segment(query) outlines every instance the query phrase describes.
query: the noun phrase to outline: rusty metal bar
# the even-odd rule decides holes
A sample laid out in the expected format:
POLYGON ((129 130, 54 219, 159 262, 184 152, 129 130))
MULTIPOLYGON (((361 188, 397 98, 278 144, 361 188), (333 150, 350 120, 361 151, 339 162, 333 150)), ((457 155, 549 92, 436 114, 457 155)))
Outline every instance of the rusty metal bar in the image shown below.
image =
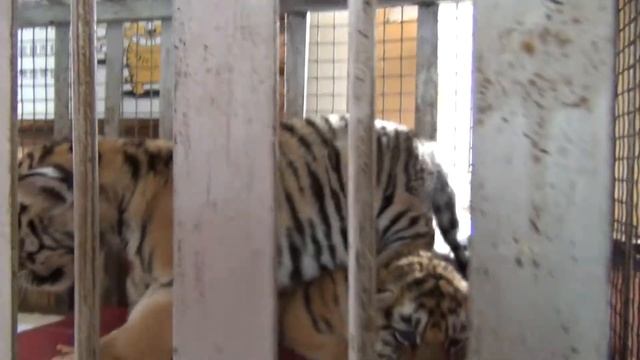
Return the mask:
POLYGON ((97 130, 95 87, 96 59, 95 51, 96 21, 95 0, 72 0, 71 12, 72 118, 73 129, 74 207, 75 257, 75 337, 76 357, 85 360, 98 359, 99 316, 99 220, 97 130))
POLYGON ((417 48, 416 71, 416 108, 415 127, 417 134, 426 139, 435 141, 437 134, 437 106, 438 84, 438 11, 439 7, 438 3, 434 2, 429 4, 420 4, 418 10, 417 48))
POLYGON ((120 134, 120 124, 122 100, 123 60, 124 49, 123 38, 123 23, 119 22, 111 22, 107 24, 106 35, 107 46, 106 61, 105 117, 104 120, 104 135, 108 137, 118 137, 120 134))
POLYGON ((376 254, 376 241, 374 204, 373 200, 375 167, 374 156, 375 152, 374 129, 375 105, 375 34, 376 0, 349 0, 349 26, 348 93, 348 107, 351 119, 348 132, 348 180, 349 296, 348 306, 349 316, 349 360, 366 360, 375 358, 372 344, 376 342, 373 322, 374 296, 376 288, 375 258, 376 254))
POLYGON ((16 123, 17 113, 16 38, 14 30, 12 17, 14 4, 14 0, 0 0, 0 40, 0 55, 0 107, 2 114, 0 124, 0 198, 2 202, 0 206, 0 258, 0 282, 2 289, 0 293, 0 358, 10 360, 16 358, 16 348, 15 337, 16 331, 17 291, 15 282, 17 265, 16 227, 15 217, 16 201, 15 193, 16 179, 16 123))
POLYGON ((285 113, 287 117, 295 117, 300 118, 304 115, 306 98, 307 66, 307 58, 309 26, 309 20, 307 12, 286 13, 286 45, 285 76, 285 113))
POLYGON ((70 138, 72 129, 71 118, 69 115, 70 109, 70 71, 69 62, 70 58, 69 47, 69 33, 70 29, 68 24, 64 24, 55 26, 55 43, 54 66, 54 138, 70 138))
POLYGON ((173 121, 175 72, 174 59, 175 57, 173 45, 173 24, 172 20, 164 20, 162 23, 162 46, 161 69, 162 73, 160 83, 160 103, 159 126, 159 134, 160 138, 169 139, 173 139, 173 121))

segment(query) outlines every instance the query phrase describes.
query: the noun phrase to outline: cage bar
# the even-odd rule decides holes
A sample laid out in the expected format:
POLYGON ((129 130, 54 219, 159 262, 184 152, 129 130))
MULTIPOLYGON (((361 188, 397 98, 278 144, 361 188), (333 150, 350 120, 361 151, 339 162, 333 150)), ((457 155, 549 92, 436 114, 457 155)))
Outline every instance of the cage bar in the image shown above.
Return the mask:
POLYGON ((104 135, 110 137, 115 137, 119 136, 121 110, 121 106, 123 63, 124 46, 123 45, 123 24, 119 22, 111 22, 107 24, 106 33, 106 81, 105 100, 104 123, 104 135))
POLYGON ((69 42, 69 24, 63 24, 55 26, 55 43, 54 66, 54 138, 70 137, 72 130, 70 112, 70 81, 69 76, 70 66, 69 62, 70 56, 69 51, 70 47, 69 42))
POLYGON ((475 33, 474 106, 472 198, 474 241, 470 243, 473 256, 470 283, 473 326, 470 352, 472 359, 511 360, 516 353, 519 359, 607 358, 608 324, 608 265, 611 231, 612 115, 613 105, 614 3, 608 0, 536 2, 515 0, 485 0, 475 2, 475 33))
POLYGON ((348 273, 349 283, 348 295, 349 360, 375 359, 374 345, 376 337, 373 314, 375 304, 376 276, 375 262, 376 254, 376 240, 374 206, 373 202, 375 165, 374 158, 375 151, 374 130, 375 106, 375 40, 376 0, 349 0, 349 25, 348 94, 348 106, 350 113, 350 122, 348 130, 348 221, 349 255, 348 273))
POLYGON ((159 138, 169 139, 173 139, 173 128, 174 92, 175 75, 174 70, 173 28, 173 24, 172 20, 166 20, 162 22, 162 49, 161 60, 162 72, 160 82, 160 96, 159 131, 159 138))
POLYGON ((220 360, 255 359, 276 359, 275 226, 275 134, 277 94, 278 21, 277 0, 217 0, 207 2, 182 0, 176 8, 174 20, 176 81, 174 134, 176 144, 174 152, 175 202, 174 208, 175 294, 192 294, 174 297, 174 359, 198 359, 208 355, 220 360), (226 49, 224 56, 220 56, 219 49, 226 49))
POLYGON ((285 113, 287 117, 302 117, 305 113, 305 100, 307 77, 307 68, 306 64, 308 52, 309 18, 307 12, 286 13, 285 23, 286 21, 285 33, 286 37, 285 66, 285 113))
POLYGON ((14 280, 16 276, 17 258, 15 210, 16 201, 15 196, 16 175, 15 171, 16 153, 16 136, 15 129, 17 96, 16 89, 15 34, 12 21, 13 8, 14 0, 1 0, 0 5, 0 40, 0 51, 3 55, 0 59, 0 108, 3 112, 0 124, 0 175, 0 199, 4 200, 0 208, 0 263, 0 283, 4 289, 0 293, 0 358, 9 360, 15 359, 16 353, 15 343, 16 323, 16 309, 17 289, 14 280))
POLYGON ((416 133, 426 139, 436 141, 437 127, 438 79, 438 5, 435 1, 431 3, 421 4, 418 8, 418 18, 416 64, 416 104, 415 125, 416 133))
POLYGON ((73 77, 71 83, 72 100, 73 168, 74 197, 75 275, 75 345, 76 357, 80 359, 99 359, 98 344, 100 318, 99 287, 99 248, 100 244, 99 221, 98 164, 95 71, 96 67, 95 44, 96 15, 95 0, 75 0, 71 9, 71 61, 73 77))

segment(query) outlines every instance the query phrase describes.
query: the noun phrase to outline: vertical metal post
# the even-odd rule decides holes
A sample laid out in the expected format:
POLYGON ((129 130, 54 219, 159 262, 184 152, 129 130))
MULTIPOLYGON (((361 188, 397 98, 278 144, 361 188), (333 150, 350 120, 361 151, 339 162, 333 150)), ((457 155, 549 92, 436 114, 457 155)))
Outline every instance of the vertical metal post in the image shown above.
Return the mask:
POLYGON ((107 46, 106 61, 106 77, 104 135, 108 137, 118 137, 120 134, 119 125, 121 114, 122 93, 123 61, 124 48, 123 39, 123 23, 119 22, 111 22, 107 24, 106 35, 107 46))
POLYGON ((375 34, 376 0, 348 0, 349 20, 348 105, 351 119, 348 136, 348 173, 349 283, 349 360, 373 359, 375 355, 372 344, 376 341, 372 313, 374 308, 376 239, 373 196, 375 167, 374 156, 375 152, 374 129, 375 105, 375 34))
POLYGON ((99 316, 99 275, 98 266, 99 255, 98 178, 97 131, 95 89, 95 37, 96 21, 95 0, 73 0, 71 7, 72 122, 73 128, 74 209, 75 251, 75 335, 76 357, 80 359, 98 359, 99 316))
POLYGON ((173 32, 173 24, 172 20, 163 20, 162 25, 162 46, 161 69, 162 73, 160 83, 160 103, 159 126, 159 134, 160 138, 169 139, 173 139, 173 121, 174 99, 175 70, 174 63, 173 32))
POLYGON ((290 118, 293 117, 300 118, 304 116, 305 112, 307 73, 307 63, 309 24, 308 12, 295 12, 286 14, 286 34, 285 87, 285 115, 290 118))
POLYGON ((16 159, 16 119, 17 115, 16 68, 16 38, 13 25, 13 18, 14 0, 0 0, 0 40, 0 68, 0 108, 3 112, 1 118, 5 119, 0 122, 0 198, 2 202, 0 206, 0 258, 0 282, 2 289, 0 293, 0 358, 9 360, 15 359, 16 353, 15 343, 17 299, 16 283, 15 285, 17 258, 15 211, 16 205, 15 191, 16 179, 15 165, 16 159))
POLYGON ((431 3, 420 3, 418 10, 417 48, 416 71, 417 75, 416 80, 416 113, 415 128, 418 135, 427 140, 435 141, 437 136, 438 69, 437 65, 438 61, 438 12, 439 6, 437 2, 431 3))
POLYGON ((484 0, 475 2, 475 58, 474 81, 475 93, 473 142, 472 213, 475 227, 470 278, 472 321, 471 359, 492 360, 523 359, 606 359, 608 347, 608 270, 611 230, 613 122, 615 2, 607 0, 582 1, 576 0, 540 2, 513 0, 484 0))
POLYGON ((69 78, 70 70, 69 61, 70 57, 69 36, 69 24, 60 24, 55 26, 55 43, 54 66, 54 138, 63 138, 71 136, 71 121, 69 105, 70 103, 70 85, 69 78))
POLYGON ((184 0, 176 3, 174 23, 175 65, 175 148, 174 155, 175 201, 174 205, 175 293, 191 295, 174 297, 174 358, 178 360, 213 358, 220 360, 259 359, 276 359, 275 220, 275 137, 277 106, 278 0, 216 0, 208 1, 184 0))

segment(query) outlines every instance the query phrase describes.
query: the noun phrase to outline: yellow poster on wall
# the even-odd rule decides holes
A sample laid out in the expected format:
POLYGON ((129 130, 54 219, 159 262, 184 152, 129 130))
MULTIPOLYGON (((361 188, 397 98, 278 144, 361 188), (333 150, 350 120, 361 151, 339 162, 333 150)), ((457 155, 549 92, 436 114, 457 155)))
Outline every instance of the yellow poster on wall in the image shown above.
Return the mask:
POLYGON ((149 22, 145 21, 140 21, 127 24, 124 29, 124 37, 127 44, 125 51, 125 66, 129 76, 125 80, 131 85, 133 93, 138 96, 143 94, 153 84, 157 84, 160 80, 161 73, 160 69, 161 57, 161 41, 162 25, 160 21, 149 22))

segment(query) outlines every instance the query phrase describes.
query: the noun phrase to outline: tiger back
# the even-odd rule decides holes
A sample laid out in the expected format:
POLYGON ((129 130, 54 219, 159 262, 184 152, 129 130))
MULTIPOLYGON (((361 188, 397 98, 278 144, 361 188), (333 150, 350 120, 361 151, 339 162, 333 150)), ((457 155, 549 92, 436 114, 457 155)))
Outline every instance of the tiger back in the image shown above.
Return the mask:
MULTIPOLYGON (((346 189, 348 178, 348 129, 349 119, 347 115, 330 115, 283 121, 280 125, 277 171, 277 218, 279 234, 277 246, 278 267, 276 276, 278 287, 283 288, 314 279, 322 273, 346 265, 348 257, 347 223, 348 209, 346 189)), ((403 125, 382 120, 375 120, 375 184, 373 193, 378 252, 382 253, 387 249, 403 242, 422 241, 427 248, 432 248, 434 243, 433 217, 443 237, 451 249, 462 272, 466 271, 466 255, 457 239, 458 223, 454 194, 443 168, 436 157, 434 144, 418 138, 414 132, 403 125)))

